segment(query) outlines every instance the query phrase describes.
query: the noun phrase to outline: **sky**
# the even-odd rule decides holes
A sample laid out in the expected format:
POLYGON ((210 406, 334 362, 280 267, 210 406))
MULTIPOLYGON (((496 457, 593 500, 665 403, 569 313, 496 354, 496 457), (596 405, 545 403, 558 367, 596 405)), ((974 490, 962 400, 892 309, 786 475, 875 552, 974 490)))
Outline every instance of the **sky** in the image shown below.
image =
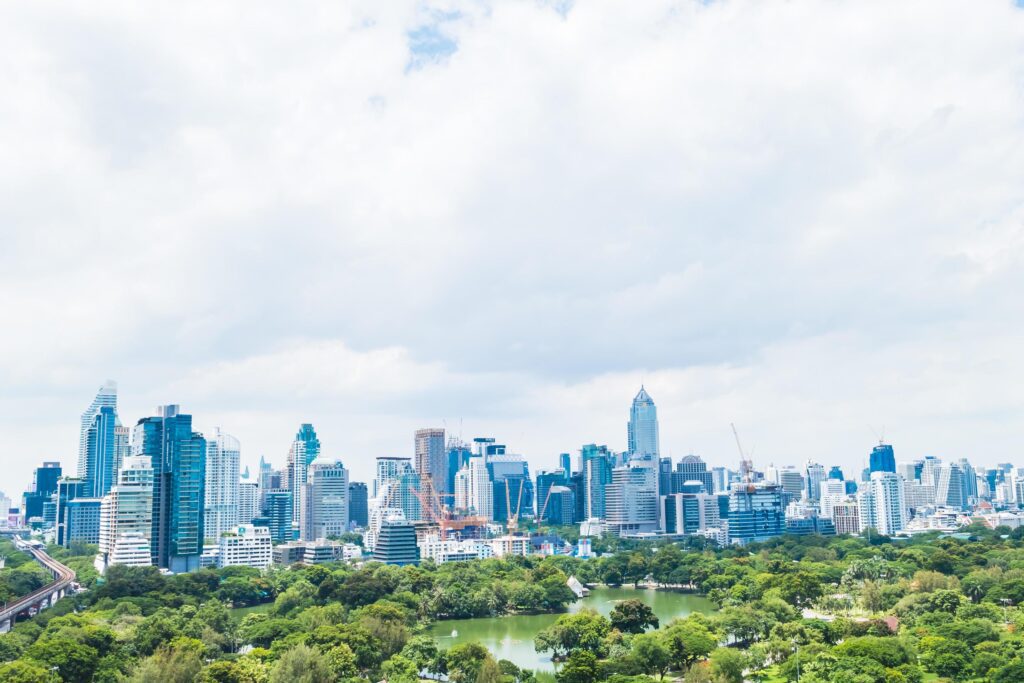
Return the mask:
POLYGON ((1024 463, 1024 10, 1013 1, 725 0, 426 2, 138 3, 6 3, 0 13, 0 488, 16 499, 43 460, 77 461, 79 416, 108 377, 119 382, 121 420, 131 425, 163 403, 179 403, 202 432, 219 427, 241 440, 244 463, 283 462, 300 422, 314 423, 326 457, 343 459, 355 480, 370 480, 377 455, 412 455, 414 429, 438 425, 461 437, 493 436, 540 468, 590 442, 624 450, 629 402, 643 383, 659 407, 662 455, 701 454, 711 465, 738 465, 732 422, 758 467, 815 460, 856 471, 880 437, 894 444, 897 460, 969 457, 975 464, 1024 463))

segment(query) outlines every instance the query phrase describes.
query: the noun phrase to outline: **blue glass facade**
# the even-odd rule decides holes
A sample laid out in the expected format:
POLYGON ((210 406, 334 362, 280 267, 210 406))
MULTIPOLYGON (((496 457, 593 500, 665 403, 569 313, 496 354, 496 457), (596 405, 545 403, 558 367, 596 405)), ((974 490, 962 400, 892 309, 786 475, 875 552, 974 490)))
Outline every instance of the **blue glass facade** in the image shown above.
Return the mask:
POLYGON ((632 403, 628 428, 628 451, 631 458, 648 458, 654 460, 659 459, 659 438, 656 405, 642 386, 632 403))
POLYGON ((80 473, 85 483, 85 495, 98 498, 108 494, 115 481, 116 474, 115 447, 115 428, 118 421, 116 411, 113 407, 103 406, 97 410, 85 434, 85 471, 80 473))
POLYGON ((302 441, 305 445, 305 463, 307 467, 320 455, 321 445, 314 428, 312 424, 305 423, 300 426, 300 430, 296 435, 296 441, 302 441))
POLYGON ((730 540, 743 544, 765 540, 781 535, 786 531, 782 488, 776 485, 735 486, 729 494, 729 532, 730 540))
POLYGON ((447 492, 454 492, 455 488, 455 477, 458 471, 467 465, 472 454, 469 448, 460 442, 450 442, 447 448, 447 492))
POLYGON ((870 455, 869 468, 870 473, 879 472, 896 472, 896 467, 894 451, 891 445, 884 444, 880 444, 874 447, 870 455))
POLYGON ((160 415, 141 419, 135 427, 135 454, 149 456, 154 472, 153 515, 151 543, 154 565, 177 573, 198 570, 204 535, 203 503, 205 494, 206 442, 201 434, 192 432, 192 415, 179 414, 176 404, 160 408, 160 415))
POLYGON ((292 522, 293 514, 293 501, 291 491, 286 489, 268 490, 265 495, 265 507, 262 522, 269 528, 272 541, 276 543, 282 543, 294 540, 295 535, 292 522))

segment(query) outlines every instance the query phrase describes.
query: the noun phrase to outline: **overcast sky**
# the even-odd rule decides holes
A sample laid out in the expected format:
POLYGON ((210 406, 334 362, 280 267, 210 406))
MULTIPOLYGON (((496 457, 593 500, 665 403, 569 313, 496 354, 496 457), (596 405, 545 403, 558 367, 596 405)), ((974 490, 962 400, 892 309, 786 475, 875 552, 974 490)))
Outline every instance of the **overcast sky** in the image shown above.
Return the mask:
POLYGON ((642 381, 659 407, 662 454, 702 454, 712 465, 737 465, 733 421, 758 466, 814 460, 859 469, 882 430, 901 460, 926 456, 1024 464, 1024 11, 1008 0, 945 1, 341 2, 146 4, 90 1, 77 3, 8 3, 0 12, 0 489, 17 498, 41 460, 77 461, 79 417, 104 379, 119 381, 121 420, 130 425, 162 403, 179 403, 203 432, 218 426, 241 439, 244 462, 282 463, 300 422, 314 422, 327 457, 341 457, 356 479, 368 480, 378 455, 411 455, 415 428, 444 425, 465 437, 493 436, 541 468, 590 441, 625 449, 628 407, 642 381))

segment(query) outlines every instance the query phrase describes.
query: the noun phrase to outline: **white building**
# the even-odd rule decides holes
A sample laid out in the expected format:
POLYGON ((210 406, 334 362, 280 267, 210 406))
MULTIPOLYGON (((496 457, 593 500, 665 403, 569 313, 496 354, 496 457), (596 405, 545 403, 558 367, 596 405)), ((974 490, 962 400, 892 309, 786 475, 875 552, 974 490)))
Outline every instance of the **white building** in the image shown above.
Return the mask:
POLYGON ((316 460, 309 466, 308 481, 304 488, 300 524, 301 539, 308 541, 335 536, 340 536, 348 531, 349 517, 349 501, 348 492, 349 474, 339 459, 332 462, 316 460))
POLYGON ((832 520, 838 535, 853 535, 860 534, 862 530, 860 514, 860 510, 857 502, 853 501, 848 501, 835 504, 832 508, 832 520))
POLYGON ((245 566, 266 569, 272 563, 272 545, 270 531, 267 527, 257 527, 250 524, 237 525, 234 530, 227 532, 219 538, 219 545, 218 566, 222 567, 231 566, 245 566))
POLYGON ((836 504, 844 502, 847 498, 846 489, 846 485, 844 481, 833 479, 827 479, 820 483, 821 494, 820 499, 820 513, 823 518, 833 519, 833 509, 836 504))
POLYGON ((238 522, 243 524, 248 523, 260 515, 258 481, 249 479, 241 479, 239 482, 238 507, 238 522))
POLYGON ((374 508, 370 511, 367 530, 364 533, 364 547, 368 553, 372 553, 381 529, 385 521, 392 520, 404 520, 405 516, 402 510, 398 508, 378 507, 380 508, 374 508))
POLYGON ((526 556, 530 553, 531 545, 530 537, 518 536, 503 536, 489 540, 489 544, 495 557, 502 557, 512 555, 526 556))
POLYGON ((124 458, 117 482, 111 489, 110 493, 103 497, 100 508, 99 550, 95 563, 98 571, 103 573, 110 564, 123 564, 133 566, 151 566, 152 509, 153 505, 154 477, 149 456, 129 456, 124 458))
POLYGON ((456 509, 480 516, 488 520, 493 519, 493 489, 487 468, 485 458, 481 456, 471 456, 468 464, 455 475, 455 505, 456 509))
POLYGON ((216 428, 213 437, 207 439, 206 466, 204 500, 204 534, 206 538, 216 540, 222 533, 231 529, 240 521, 251 522, 251 519, 239 520, 239 487, 240 445, 238 440, 216 428))
POLYGON ((625 536, 655 532, 659 526, 658 503, 658 481, 656 469, 649 461, 632 461, 625 466, 613 468, 611 483, 605 487, 606 504, 606 521, 609 531, 616 535, 625 536))
POLYGON ((396 457, 387 456, 376 458, 376 477, 373 483, 373 498, 378 498, 387 493, 391 484, 402 474, 412 468, 412 462, 410 458, 404 457, 396 457))
POLYGON ((899 475, 889 472, 873 472, 869 482, 866 482, 859 498, 860 515, 862 530, 873 526, 880 534, 893 535, 907 526, 907 509, 905 496, 904 481, 899 475))

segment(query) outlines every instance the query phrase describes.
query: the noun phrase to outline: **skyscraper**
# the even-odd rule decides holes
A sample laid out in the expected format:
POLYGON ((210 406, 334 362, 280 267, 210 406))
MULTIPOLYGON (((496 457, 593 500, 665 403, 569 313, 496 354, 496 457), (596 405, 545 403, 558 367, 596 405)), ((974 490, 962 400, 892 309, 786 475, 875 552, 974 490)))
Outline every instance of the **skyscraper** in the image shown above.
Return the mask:
MULTIPOLYGON (((454 494, 455 486, 455 477, 458 472, 467 465, 472 453, 468 446, 456 437, 453 436, 449 438, 447 445, 447 475, 446 490, 448 494, 454 494)), ((446 502, 450 502, 451 498, 449 497, 446 502)))
POLYGON ((97 569, 102 573, 111 565, 150 566, 152 562, 152 550, 150 542, 152 527, 154 478, 149 456, 128 456, 122 463, 117 482, 103 499, 100 512, 99 551, 96 562, 97 569))
POLYGON ((379 498, 387 493, 389 487, 391 482, 398 478, 400 474, 411 468, 411 462, 408 457, 381 456, 376 459, 376 476, 374 480, 373 493, 373 498, 379 498))
POLYGON ((958 463, 949 463, 940 467, 935 496, 935 504, 951 507, 957 509, 964 509, 967 505, 966 479, 965 474, 958 463))
POLYGON ((528 463, 522 456, 510 454, 489 457, 486 464, 492 485, 492 498, 493 520, 497 522, 507 522, 510 518, 510 513, 523 517, 533 515, 533 483, 529 475, 528 463))
POLYGON ((633 461, 624 466, 614 468, 611 481, 606 487, 606 518, 609 530, 615 535, 624 536, 655 532, 659 525, 658 502, 659 498, 658 485, 657 462, 641 461, 633 461))
POLYGON ((676 464, 675 473, 682 476, 673 479, 672 493, 677 493, 681 491, 681 484, 690 481, 698 481, 702 483, 707 494, 714 493, 713 477, 712 473, 708 471, 706 463, 698 456, 694 455, 687 455, 676 464))
POLYGON ((894 451, 891 445, 882 443, 874 447, 870 455, 869 466, 870 473, 879 472, 896 472, 896 465, 894 455, 894 451))
POLYGON ((41 467, 34 469, 32 490, 25 493, 23 497, 22 511, 26 524, 33 518, 43 518, 43 504, 49 501, 57 490, 57 483, 63 473, 60 462, 43 462, 41 467))
POLYGON ((204 537, 204 514, 206 461, 206 441, 202 434, 192 431, 192 416, 180 413, 178 405, 158 406, 156 416, 143 418, 136 424, 133 441, 134 454, 150 457, 154 478, 152 529, 150 538, 154 565, 176 573, 192 571, 199 568, 204 537))
POLYGON ((239 481, 240 445, 238 440, 217 428, 213 438, 207 441, 207 448, 205 474, 204 529, 205 537, 216 541, 222 533, 229 531, 240 523, 248 524, 252 521, 239 518, 239 481))
POLYGON ((891 535, 905 528, 907 520, 904 480, 894 472, 873 472, 870 479, 858 496, 862 529, 873 527, 882 535, 891 535))
MULTIPOLYGON (((113 469, 114 453, 113 424, 109 425, 110 435, 109 441, 102 444, 103 450, 97 451, 96 435, 94 435, 93 449, 90 453, 90 432, 94 430, 94 425, 97 415, 102 408, 110 408, 116 423, 117 385, 115 381, 109 380, 101 386, 90 405, 81 416, 80 437, 78 467, 78 477, 84 480, 88 480, 88 472, 92 471, 102 479, 105 475, 106 469, 113 469), (90 459, 95 461, 90 465, 90 459), (101 461, 95 462, 98 457, 101 461)), ((90 496, 96 484, 86 484, 90 496)), ((113 482, 112 476, 108 488, 113 482)))
POLYGON ((369 515, 368 510, 368 489, 366 484, 362 482, 349 482, 349 524, 361 528, 365 528, 368 524, 369 515))
POLYGON ((806 498, 811 501, 815 502, 820 500, 821 490, 821 484, 826 478, 824 467, 822 465, 808 461, 806 468, 806 498))
POLYGON ((455 506, 459 510, 483 517, 488 520, 493 519, 493 490, 485 457, 480 455, 475 455, 469 459, 469 464, 456 475, 455 506))
POLYGON ((650 459, 657 460, 659 456, 659 437, 656 406, 651 398, 642 386, 632 403, 628 425, 628 450, 630 459, 650 459))
POLYGON ((572 457, 570 453, 561 453, 559 456, 559 464, 562 470, 564 470, 566 477, 571 476, 572 472, 572 457))
POLYGON ((733 487, 729 495, 728 526, 730 540, 743 544, 756 541, 762 541, 783 534, 785 530, 785 520, 782 488, 775 484, 763 484, 759 485, 738 485, 733 487))
POLYGON ((437 494, 442 495, 449 493, 447 472, 448 466, 445 444, 445 431, 441 428, 418 429, 415 433, 415 470, 420 477, 422 485, 429 482, 437 494))
POLYGON ((604 519, 606 510, 605 488, 612 481, 613 455, 608 450, 606 446, 598 446, 594 444, 583 445, 581 452, 581 460, 583 465, 584 503, 584 518, 589 519, 604 519))
POLYGON ((319 459, 309 466, 309 479, 303 493, 303 508, 301 518, 301 540, 313 540, 339 536, 348 531, 349 517, 349 493, 348 472, 339 459, 329 463, 319 459))
POLYGON ((286 487, 292 492, 293 508, 293 522, 298 523, 302 506, 301 499, 303 488, 307 482, 307 473, 309 465, 316 459, 320 452, 320 443, 312 424, 304 423, 300 427, 289 450, 285 475, 286 487))

